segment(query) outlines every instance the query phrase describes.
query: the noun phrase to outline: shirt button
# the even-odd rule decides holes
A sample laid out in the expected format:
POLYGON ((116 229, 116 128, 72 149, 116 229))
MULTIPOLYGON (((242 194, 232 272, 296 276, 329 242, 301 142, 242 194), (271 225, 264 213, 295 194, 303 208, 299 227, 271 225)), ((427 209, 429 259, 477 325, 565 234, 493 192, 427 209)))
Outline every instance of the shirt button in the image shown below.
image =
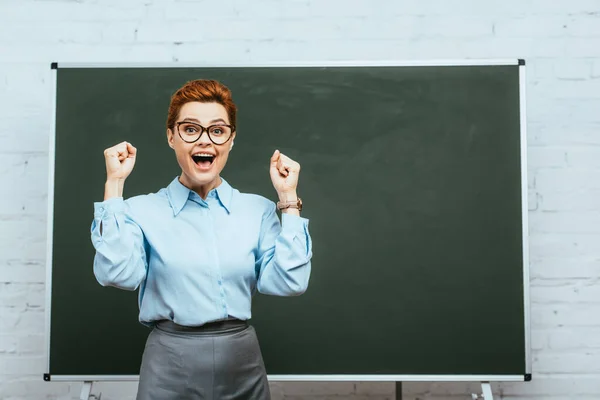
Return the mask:
POLYGON ((223 284, 222 283, 221 279, 219 279, 218 282, 219 285, 223 284))

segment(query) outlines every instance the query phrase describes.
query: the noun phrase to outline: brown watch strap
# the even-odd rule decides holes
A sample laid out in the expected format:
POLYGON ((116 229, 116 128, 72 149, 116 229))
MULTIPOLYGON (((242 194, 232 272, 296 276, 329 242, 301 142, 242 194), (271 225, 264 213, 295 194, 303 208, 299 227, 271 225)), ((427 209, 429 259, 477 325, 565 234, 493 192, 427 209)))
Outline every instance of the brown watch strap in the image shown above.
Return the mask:
POLYGON ((302 209, 302 202, 301 198, 298 197, 298 199, 294 201, 284 202, 277 202, 277 209, 279 210, 283 210, 289 208, 295 208, 299 210, 300 212, 302 209))

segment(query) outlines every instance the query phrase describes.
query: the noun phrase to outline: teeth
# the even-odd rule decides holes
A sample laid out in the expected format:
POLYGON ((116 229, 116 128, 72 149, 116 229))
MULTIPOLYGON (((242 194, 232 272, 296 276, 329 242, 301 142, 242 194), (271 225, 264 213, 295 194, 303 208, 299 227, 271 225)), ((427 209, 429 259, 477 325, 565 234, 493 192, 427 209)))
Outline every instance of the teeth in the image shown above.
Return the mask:
POLYGON ((214 155, 209 153, 196 153, 191 156, 201 156, 210 157, 214 157, 214 155))

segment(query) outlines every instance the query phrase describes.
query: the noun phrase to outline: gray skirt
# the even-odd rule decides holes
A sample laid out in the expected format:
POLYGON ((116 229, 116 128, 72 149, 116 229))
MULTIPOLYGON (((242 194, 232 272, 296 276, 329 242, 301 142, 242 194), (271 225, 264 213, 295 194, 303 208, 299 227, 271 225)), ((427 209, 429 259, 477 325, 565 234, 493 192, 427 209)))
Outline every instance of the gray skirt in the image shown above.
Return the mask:
POLYGON ((141 363, 137 400, 243 400, 247 399, 258 400, 271 400, 267 377, 257 337, 254 328, 241 321, 226 321, 213 329, 199 329, 183 327, 168 321, 162 321, 149 333, 141 363))

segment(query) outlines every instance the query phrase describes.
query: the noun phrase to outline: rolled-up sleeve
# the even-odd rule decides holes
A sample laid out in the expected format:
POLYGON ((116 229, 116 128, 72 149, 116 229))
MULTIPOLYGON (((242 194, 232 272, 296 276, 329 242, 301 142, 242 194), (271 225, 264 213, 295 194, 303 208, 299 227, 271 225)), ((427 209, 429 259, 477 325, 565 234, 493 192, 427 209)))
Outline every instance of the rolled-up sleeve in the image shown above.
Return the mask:
POLYGON ((94 203, 94 217, 91 228, 91 240, 96 251, 93 264, 93 271, 98 282, 104 286, 112 286, 127 290, 135 290, 146 276, 147 266, 144 244, 143 232, 139 226, 131 217, 128 212, 128 204, 121 198, 114 198, 101 202, 94 203))
POLYGON ((299 295, 305 292, 308 286, 311 270, 312 246, 311 238, 308 229, 308 219, 293 215, 282 213, 282 223, 277 216, 275 204, 271 203, 270 207, 263 217, 256 264, 257 278, 257 288, 260 293, 281 296, 290 296, 299 295))

